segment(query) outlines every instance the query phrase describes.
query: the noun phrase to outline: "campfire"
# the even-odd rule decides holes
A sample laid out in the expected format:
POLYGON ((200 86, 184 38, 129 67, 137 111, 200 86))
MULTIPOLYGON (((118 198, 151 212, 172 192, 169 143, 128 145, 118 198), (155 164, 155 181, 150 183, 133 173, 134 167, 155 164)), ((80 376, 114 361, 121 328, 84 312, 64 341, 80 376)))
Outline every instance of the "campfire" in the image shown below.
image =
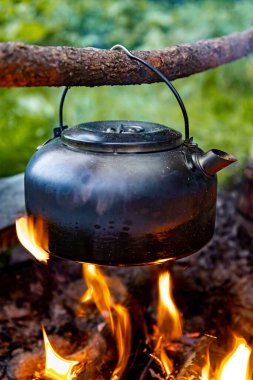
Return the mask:
MULTIPOLYGON (((70 128, 63 123, 63 108, 68 86, 63 91, 59 107, 59 126, 53 129, 53 138, 40 146, 28 163, 25 173, 25 207, 27 215, 16 220, 17 235, 23 246, 43 265, 51 268, 51 262, 60 262, 50 256, 78 262, 79 270, 82 266, 82 283, 76 283, 74 275, 70 284, 64 280, 60 270, 57 274, 64 286, 45 301, 44 306, 50 305, 50 312, 43 310, 43 317, 37 314, 36 318, 42 325, 44 350, 41 342, 29 352, 28 359, 23 356, 15 361, 13 378, 75 380, 96 379, 100 380, 139 379, 205 379, 225 380, 230 367, 237 366, 234 361, 243 346, 247 350, 246 341, 240 341, 225 364, 217 353, 217 347, 213 348, 215 340, 219 341, 218 331, 193 325, 189 328, 182 325, 183 311, 179 311, 173 298, 172 283, 169 260, 180 259, 197 252, 207 244, 213 236, 215 224, 217 189, 216 173, 235 162, 236 157, 218 149, 211 149, 204 153, 190 135, 188 115, 182 99, 168 78, 149 62, 133 54, 121 45, 115 45, 110 50, 117 50, 151 70, 167 85, 174 95, 181 110, 184 123, 184 138, 180 132, 162 125, 146 121, 114 120, 82 123, 70 128), (132 277, 134 291, 123 279, 127 273, 137 273, 131 266, 153 264, 152 269, 138 269, 140 278, 132 277), (144 273, 148 273, 145 285, 139 283, 144 273), (196 364, 192 365, 192 355, 200 356, 196 364), (143 298, 137 296, 138 288, 144 289, 143 298), (56 342, 51 334, 53 330, 58 332, 56 342)), ((245 380, 247 375, 248 350, 239 365, 245 367, 245 380)), ((225 344, 231 333, 224 340, 224 355, 228 348, 225 344)), ((51 284, 47 282, 48 292, 51 284)))
MULTIPOLYGON (((34 346, 34 350, 17 357, 12 364, 15 369, 11 379, 48 379, 59 380, 106 379, 110 380, 125 379, 143 380, 148 379, 187 380, 231 380, 235 379, 251 380, 250 360, 251 352, 250 344, 239 333, 231 331, 229 327, 200 331, 193 318, 191 328, 189 328, 189 320, 183 328, 183 316, 177 307, 173 297, 172 284, 172 277, 167 264, 141 268, 109 268, 88 264, 61 263, 62 260, 49 260, 48 254, 42 250, 36 242, 48 239, 42 225, 34 227, 32 221, 22 216, 16 223, 18 236, 23 246, 30 251, 41 264, 33 262, 33 266, 47 271, 53 264, 61 283, 61 302, 66 304, 72 311, 74 324, 79 326, 79 331, 63 332, 62 336, 49 333, 60 328, 52 325, 47 318, 41 318, 43 343, 34 346), (121 276, 124 271, 138 273, 148 271, 149 275, 148 282, 145 282, 144 290, 152 300, 147 304, 137 297, 133 297, 121 276), (72 284, 68 285, 64 294, 66 275, 58 269, 59 263, 65 268, 73 266, 82 270, 82 278, 72 279, 72 284), (152 283, 153 289, 149 290, 152 283)), ((69 329, 72 322, 70 318, 66 323, 60 319, 65 317, 63 310, 58 310, 58 321, 61 327, 69 329)))

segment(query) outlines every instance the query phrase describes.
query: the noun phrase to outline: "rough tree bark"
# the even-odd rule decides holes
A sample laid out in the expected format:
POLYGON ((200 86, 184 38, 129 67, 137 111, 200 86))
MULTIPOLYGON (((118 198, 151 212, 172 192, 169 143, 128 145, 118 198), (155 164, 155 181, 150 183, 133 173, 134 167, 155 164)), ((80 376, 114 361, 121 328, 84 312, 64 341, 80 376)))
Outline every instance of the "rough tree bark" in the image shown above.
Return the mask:
MULTIPOLYGON (((102 50, 91 48, 49 47, 26 45, 19 43, 0 43, 0 87, 42 86, 92 86, 137 84, 159 82, 158 77, 148 69, 127 57, 125 53, 116 51, 102 50)), ((253 28, 249 30, 232 34, 224 37, 205 40, 192 44, 177 45, 173 47, 150 51, 137 51, 136 55, 148 61, 160 70, 172 80, 198 73, 241 58, 253 53, 253 28)))

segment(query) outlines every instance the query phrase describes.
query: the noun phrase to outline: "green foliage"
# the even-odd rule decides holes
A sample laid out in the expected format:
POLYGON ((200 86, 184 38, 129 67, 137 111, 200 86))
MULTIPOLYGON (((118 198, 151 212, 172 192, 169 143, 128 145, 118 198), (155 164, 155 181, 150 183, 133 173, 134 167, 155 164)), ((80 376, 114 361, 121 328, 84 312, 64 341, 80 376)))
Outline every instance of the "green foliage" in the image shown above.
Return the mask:
MULTIPOLYGON (((221 35, 248 28, 252 24, 253 4, 251 0, 228 1, 176 1, 126 0, 122 1, 104 0, 100 6, 90 0, 76 0, 72 2, 65 0, 48 1, 44 0, 11 0, 1 0, 0 5, 0 41, 21 41, 28 43, 47 45, 68 45, 81 47, 90 46, 109 48, 116 43, 121 43, 130 48, 156 49, 180 43, 185 43, 221 35)), ((228 169, 226 176, 231 176, 241 168, 247 157, 252 141, 252 117, 253 101, 252 94, 253 86, 252 81, 253 73, 252 58, 247 58, 205 73, 176 81, 175 84, 184 100, 190 117, 191 133, 203 149, 218 148, 234 153, 240 159, 240 165, 233 169, 228 169)), ((24 170, 26 164, 36 147, 51 136, 52 130, 57 124, 58 106, 62 89, 46 88, 2 89, 0 93, 0 134, 0 176, 7 176, 24 170)), ((84 121, 119 118, 151 120, 181 129, 182 117, 175 101, 164 84, 125 87, 84 89, 71 89, 66 102, 66 120, 71 120, 71 124, 84 121)))

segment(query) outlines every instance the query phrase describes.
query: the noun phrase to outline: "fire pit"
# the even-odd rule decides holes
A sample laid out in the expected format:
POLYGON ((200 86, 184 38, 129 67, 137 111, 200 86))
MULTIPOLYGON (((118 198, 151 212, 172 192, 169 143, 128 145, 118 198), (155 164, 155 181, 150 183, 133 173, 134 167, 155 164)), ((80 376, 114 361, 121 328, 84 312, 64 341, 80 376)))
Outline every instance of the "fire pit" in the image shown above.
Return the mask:
MULTIPOLYGON (((172 265, 164 264, 150 267, 108 268, 99 268, 93 265, 83 265, 51 259, 46 266, 31 260, 28 254, 22 254, 19 246, 12 254, 13 263, 3 269, 0 277, 1 307, 1 342, 0 351, 2 379, 46 379, 46 374, 53 379, 110 379, 115 378, 144 380, 149 379, 207 379, 224 380, 218 369, 233 347, 232 335, 243 336, 251 346, 253 303, 250 296, 252 284, 252 260, 250 254, 253 248, 252 243, 240 230, 234 210, 235 193, 228 192, 221 195, 218 202, 217 228, 212 242, 197 254, 176 262, 172 265), (70 371, 68 375, 55 375, 56 369, 49 368, 45 373, 45 345, 63 358, 63 370, 70 371), (170 284, 168 270, 170 270, 173 281, 174 302, 168 297, 170 284), (210 355, 211 368, 209 377, 208 362, 208 351, 210 355), (167 291, 158 294, 164 286, 167 291), (45 330, 43 343, 42 324, 45 330), (24 261, 18 262, 22 255, 24 261)), ((238 347, 235 357, 243 351, 245 355, 236 366, 242 372, 247 363, 248 347, 245 342, 237 341, 238 347)))

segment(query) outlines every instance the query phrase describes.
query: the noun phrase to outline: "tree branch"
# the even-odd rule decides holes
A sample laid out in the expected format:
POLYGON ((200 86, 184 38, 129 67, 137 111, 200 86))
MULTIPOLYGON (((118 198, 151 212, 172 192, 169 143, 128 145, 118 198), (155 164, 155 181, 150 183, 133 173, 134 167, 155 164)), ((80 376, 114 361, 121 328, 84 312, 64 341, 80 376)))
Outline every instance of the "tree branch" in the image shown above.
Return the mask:
MULTIPOLYGON (((0 87, 45 86, 92 86, 137 84, 158 82, 159 78, 147 68, 127 57, 125 53, 116 51, 103 50, 92 48, 50 47, 35 46, 18 43, 0 43, 0 87)), ((192 75, 236 60, 253 53, 253 28, 249 30, 232 34, 224 37, 205 40, 192 44, 185 44, 157 50, 136 52, 136 55, 146 60, 162 71, 171 80, 192 75)))

